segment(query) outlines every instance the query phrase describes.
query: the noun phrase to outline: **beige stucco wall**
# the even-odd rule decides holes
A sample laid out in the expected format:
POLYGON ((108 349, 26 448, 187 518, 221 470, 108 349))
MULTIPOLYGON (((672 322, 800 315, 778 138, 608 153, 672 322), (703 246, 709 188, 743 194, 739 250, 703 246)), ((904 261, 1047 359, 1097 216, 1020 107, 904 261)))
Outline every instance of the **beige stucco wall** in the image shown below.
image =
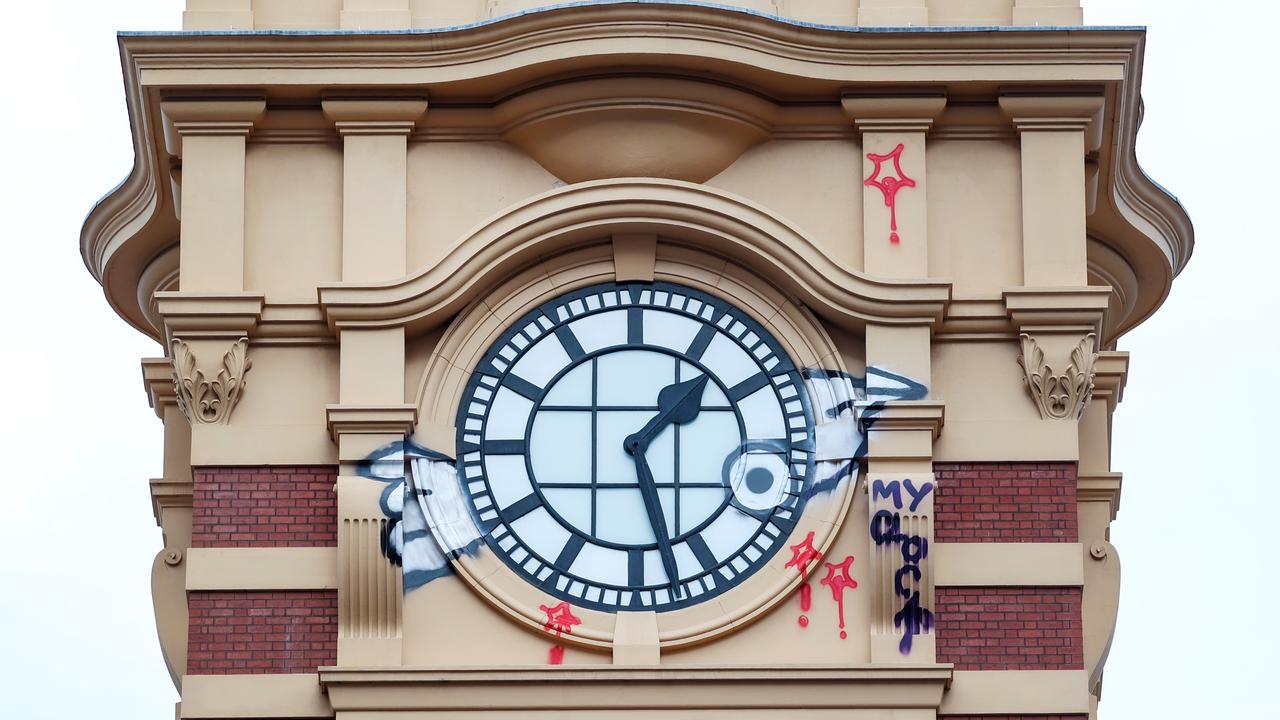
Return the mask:
MULTIPOLYGON (((405 28, 437 28, 471 23, 560 4, 538 0, 344 0, 188 0, 183 29, 299 29, 348 28, 352 29, 405 28)), ((804 22, 835 25, 966 25, 973 26, 1026 25, 1080 25, 1081 21, 1080 0, 752 0, 721 4, 804 22)))

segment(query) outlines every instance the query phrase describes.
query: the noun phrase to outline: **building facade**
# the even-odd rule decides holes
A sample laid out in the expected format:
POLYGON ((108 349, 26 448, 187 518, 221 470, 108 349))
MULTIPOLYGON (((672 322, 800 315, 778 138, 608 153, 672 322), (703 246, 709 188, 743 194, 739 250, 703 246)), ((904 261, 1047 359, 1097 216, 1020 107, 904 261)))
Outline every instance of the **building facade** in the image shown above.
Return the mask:
POLYGON ((185 718, 1002 718, 1095 718, 1117 609, 1121 565, 1107 530, 1119 507, 1121 475, 1110 467, 1111 417, 1123 395, 1128 359, 1120 338, 1158 308, 1192 251, 1191 224, 1178 202, 1141 172, 1134 156, 1145 31, 1087 27, 1076 0, 763 0, 727 6, 690 2, 584 2, 559 5, 520 0, 188 0, 183 32, 121 34, 120 47, 137 161, 131 175, 90 212, 81 237, 83 256, 114 310, 163 349, 141 362, 146 392, 164 427, 164 475, 151 481, 155 517, 165 536, 152 573, 157 629, 185 718))

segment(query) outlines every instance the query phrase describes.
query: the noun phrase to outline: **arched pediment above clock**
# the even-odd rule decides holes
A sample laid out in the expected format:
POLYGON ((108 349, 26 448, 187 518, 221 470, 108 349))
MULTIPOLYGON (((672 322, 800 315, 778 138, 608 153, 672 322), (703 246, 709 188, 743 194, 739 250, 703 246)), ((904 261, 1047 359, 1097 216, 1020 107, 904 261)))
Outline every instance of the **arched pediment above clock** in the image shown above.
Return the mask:
POLYGON ((332 284, 319 287, 319 299, 328 323, 335 328, 406 326, 416 331, 439 326, 486 291, 519 271, 549 256, 617 234, 648 233, 716 255, 753 269, 801 304, 839 326, 859 328, 869 321, 891 324, 930 324, 940 322, 951 294, 949 282, 884 280, 868 277, 835 261, 807 236, 784 219, 751 202, 722 191, 682 181, 651 179, 613 179, 576 184, 547 192, 484 221, 450 247, 438 263, 399 280, 384 283, 332 284))

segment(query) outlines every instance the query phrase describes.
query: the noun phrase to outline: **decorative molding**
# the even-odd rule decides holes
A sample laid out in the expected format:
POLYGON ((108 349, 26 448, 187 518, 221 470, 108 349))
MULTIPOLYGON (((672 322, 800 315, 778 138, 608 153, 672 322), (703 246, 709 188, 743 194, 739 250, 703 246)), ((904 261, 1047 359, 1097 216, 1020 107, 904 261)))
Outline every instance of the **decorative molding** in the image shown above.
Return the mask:
POLYGON ((584 182, 556 189, 530 199, 498 215, 452 246, 438 263, 392 283, 321 283, 318 292, 327 319, 332 327, 435 327, 449 319, 477 298, 481 292, 522 265, 545 258, 594 237, 606 238, 621 226, 645 225, 665 239, 708 249, 746 266, 768 269, 768 279, 795 296, 816 313, 845 326, 863 326, 868 320, 890 325, 930 325, 941 320, 951 293, 950 283, 931 280, 912 281, 872 278, 832 259, 819 245, 785 220, 736 195, 702 185, 673 180, 632 178, 584 182))
POLYGON ((1024 370, 1028 387, 1043 419, 1079 419, 1092 396, 1095 374, 1094 367, 1098 354, 1094 349, 1097 336, 1090 332, 1072 349, 1069 363, 1060 374, 1044 361, 1044 354, 1036 338, 1026 333, 1020 334, 1022 349, 1019 361, 1024 370))
POLYGON ((211 381, 199 365, 195 356, 187 342, 177 338, 171 341, 173 362, 174 382, 177 392, 177 402, 192 424, 226 424, 245 387, 245 376, 252 366, 252 361, 247 357, 248 337, 242 337, 233 343, 231 348, 223 355, 221 367, 211 381))

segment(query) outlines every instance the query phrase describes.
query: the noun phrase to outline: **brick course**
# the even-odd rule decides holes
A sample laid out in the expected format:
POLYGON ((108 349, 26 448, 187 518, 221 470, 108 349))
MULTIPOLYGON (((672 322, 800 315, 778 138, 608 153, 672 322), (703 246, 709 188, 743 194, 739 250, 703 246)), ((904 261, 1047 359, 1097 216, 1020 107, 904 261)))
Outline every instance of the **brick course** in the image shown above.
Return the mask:
POLYGON ((337 623, 337 591, 296 591, 228 592, 193 591, 188 594, 189 621, 188 634, 187 674, 218 675, 314 672, 317 667, 336 665, 337 623))
POLYGON ((1078 523, 1076 511, 1076 463, 938 463, 934 467, 937 484, 935 500, 935 542, 1078 542, 1078 523))
POLYGON ((1082 591, 1080 587, 940 587, 936 589, 935 618, 938 662, 954 663, 956 670, 1058 670, 1083 668, 1082 591))
POLYGON ((333 489, 338 471, 334 466, 244 466, 238 467, 202 467, 194 469, 192 547, 336 547, 336 496, 333 489))

